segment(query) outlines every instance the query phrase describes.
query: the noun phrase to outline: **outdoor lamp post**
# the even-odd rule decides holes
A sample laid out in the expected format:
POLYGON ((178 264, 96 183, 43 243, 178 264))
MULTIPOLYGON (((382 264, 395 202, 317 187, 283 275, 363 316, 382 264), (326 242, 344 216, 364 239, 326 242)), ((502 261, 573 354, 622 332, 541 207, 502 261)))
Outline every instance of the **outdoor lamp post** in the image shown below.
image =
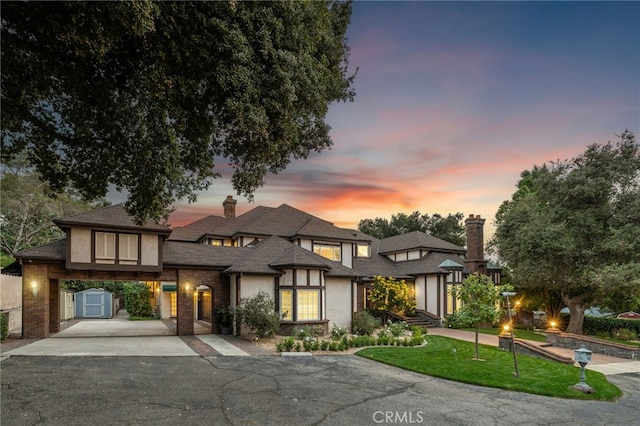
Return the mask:
POLYGON ((581 372, 580 379, 579 383, 573 386, 574 389, 587 393, 593 393, 594 390, 585 382, 585 367, 591 360, 592 351, 586 349, 584 345, 582 345, 581 348, 574 350, 575 357, 575 361, 579 363, 581 367, 581 372))
POLYGON ((508 316, 509 318, 510 332, 511 346, 514 358, 514 367, 515 369, 514 376, 517 377, 519 376, 517 359, 516 350, 514 339, 512 319, 510 305, 510 301, 509 297, 518 294, 515 292, 502 292, 501 294, 506 297, 507 303, 508 316))

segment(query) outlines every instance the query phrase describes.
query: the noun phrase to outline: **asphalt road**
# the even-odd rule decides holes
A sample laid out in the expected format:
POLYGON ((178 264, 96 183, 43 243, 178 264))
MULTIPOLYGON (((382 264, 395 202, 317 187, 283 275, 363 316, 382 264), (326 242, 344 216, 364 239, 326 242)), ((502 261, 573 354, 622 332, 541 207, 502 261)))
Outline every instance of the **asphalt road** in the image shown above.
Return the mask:
POLYGON ((611 375, 607 378, 624 390, 624 396, 616 402, 604 402, 565 400, 462 384, 416 374, 351 355, 302 357, 255 356, 249 357, 71 357, 14 355, 1 362, 1 425, 125 425, 134 424, 157 425, 347 425, 406 424, 445 425, 547 425, 551 424, 636 425, 640 418, 640 373, 611 375))

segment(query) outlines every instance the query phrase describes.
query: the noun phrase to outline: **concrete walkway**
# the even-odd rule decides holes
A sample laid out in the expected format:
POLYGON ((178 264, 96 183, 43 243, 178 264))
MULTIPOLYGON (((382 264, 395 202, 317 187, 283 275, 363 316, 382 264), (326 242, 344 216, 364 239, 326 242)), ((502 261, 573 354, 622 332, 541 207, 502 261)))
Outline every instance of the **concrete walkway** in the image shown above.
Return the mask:
MULTIPOLYGON (((593 353, 591 362, 585 368, 600 372, 606 375, 629 373, 640 373, 640 360, 631 360, 619 358, 593 353)), ((432 335, 438 335, 471 342, 475 342, 475 333, 473 332, 447 328, 429 328, 428 333, 432 335)), ((480 344, 498 347, 499 341, 497 336, 479 333, 478 340, 480 344)), ((544 349, 559 355, 573 359, 574 357, 574 350, 565 348, 551 347, 545 347, 544 349)), ((542 342, 530 341, 526 341, 534 345, 540 346, 542 342)))
POLYGON ((250 347, 251 343, 234 336, 221 337, 213 334, 203 334, 211 332, 209 325, 194 321, 195 336, 175 336, 175 320, 129 321, 126 311, 121 310, 117 316, 111 319, 79 319, 63 323, 60 332, 44 339, 13 339, 0 343, 0 361, 13 355, 34 356, 142 356, 158 357, 193 356, 251 356, 249 352, 240 347, 250 348, 251 353, 263 355, 256 348, 250 347))

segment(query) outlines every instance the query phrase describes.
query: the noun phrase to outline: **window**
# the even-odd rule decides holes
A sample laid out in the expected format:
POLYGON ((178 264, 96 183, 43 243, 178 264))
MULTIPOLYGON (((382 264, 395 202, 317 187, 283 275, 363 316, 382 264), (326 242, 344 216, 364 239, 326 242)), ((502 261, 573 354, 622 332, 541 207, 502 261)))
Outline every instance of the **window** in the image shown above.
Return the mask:
POLYGON ((104 263, 114 263, 115 259, 115 233, 96 232, 95 237, 95 255, 96 261, 104 263))
POLYGON ((219 239, 207 238, 203 240, 203 244, 207 245, 218 246, 223 246, 223 240, 219 239))
POLYGON ((319 309, 319 290, 297 290, 297 314, 298 312, 297 321, 310 320, 320 320, 319 309))
POLYGON ((337 261, 341 261, 341 249, 340 244, 317 243, 313 243, 313 252, 321 256, 330 260, 337 261))
POLYGON ((170 294, 170 316, 173 317, 177 317, 177 292, 173 290, 170 294))
POLYGON ((293 320, 293 300, 292 296, 293 290, 280 290, 280 307, 279 307, 282 318, 282 320, 286 320, 290 321, 293 320))
POLYGON ((126 261, 120 263, 136 263, 138 259, 138 235, 132 234, 119 234, 119 261, 126 261))
POLYGON ((356 257, 367 257, 367 258, 371 256, 371 249, 369 244, 357 244, 356 251, 356 257))

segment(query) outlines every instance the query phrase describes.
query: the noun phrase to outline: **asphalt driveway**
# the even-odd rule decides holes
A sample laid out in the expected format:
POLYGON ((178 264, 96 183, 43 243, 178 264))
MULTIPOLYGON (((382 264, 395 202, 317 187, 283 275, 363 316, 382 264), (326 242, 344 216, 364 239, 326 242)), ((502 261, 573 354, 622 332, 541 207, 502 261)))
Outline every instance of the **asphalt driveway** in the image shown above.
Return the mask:
POLYGON ((603 402, 564 400, 463 384, 420 375, 350 355, 306 357, 61 357, 13 356, 0 363, 2 378, 1 425, 112 425, 140 423, 158 425, 359 425, 392 424, 461 425, 540 425, 556 424, 627 425, 637 424, 640 404, 640 374, 621 374, 608 377, 624 391, 624 396, 616 402, 603 402))

